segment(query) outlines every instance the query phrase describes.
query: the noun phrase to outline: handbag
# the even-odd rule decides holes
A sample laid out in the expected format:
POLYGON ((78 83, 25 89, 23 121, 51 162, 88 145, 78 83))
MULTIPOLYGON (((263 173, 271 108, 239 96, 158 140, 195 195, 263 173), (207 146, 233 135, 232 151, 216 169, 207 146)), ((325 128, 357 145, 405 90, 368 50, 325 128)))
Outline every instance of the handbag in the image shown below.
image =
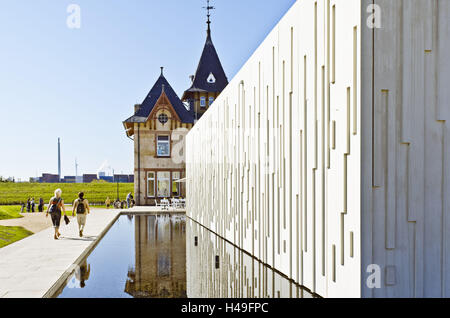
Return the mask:
POLYGON ((55 205, 54 201, 53 200, 52 204, 49 209, 49 213, 53 213, 58 211, 58 207, 61 201, 61 199, 60 197, 55 205))
POLYGON ((64 220, 67 226, 69 224, 70 222, 70 221, 68 217, 66 216, 68 215, 64 215, 64 220))

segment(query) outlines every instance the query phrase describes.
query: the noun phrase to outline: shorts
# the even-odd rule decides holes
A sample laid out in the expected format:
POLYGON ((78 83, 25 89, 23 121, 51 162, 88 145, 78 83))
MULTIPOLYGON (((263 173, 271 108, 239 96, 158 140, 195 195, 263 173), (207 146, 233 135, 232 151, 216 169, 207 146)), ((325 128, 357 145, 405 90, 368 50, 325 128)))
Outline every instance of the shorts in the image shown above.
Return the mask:
POLYGON ((77 214, 77 221, 80 226, 84 226, 86 223, 86 214, 77 214))
POLYGON ((61 215, 61 211, 58 211, 50 213, 52 222, 54 228, 58 228, 60 227, 61 215))

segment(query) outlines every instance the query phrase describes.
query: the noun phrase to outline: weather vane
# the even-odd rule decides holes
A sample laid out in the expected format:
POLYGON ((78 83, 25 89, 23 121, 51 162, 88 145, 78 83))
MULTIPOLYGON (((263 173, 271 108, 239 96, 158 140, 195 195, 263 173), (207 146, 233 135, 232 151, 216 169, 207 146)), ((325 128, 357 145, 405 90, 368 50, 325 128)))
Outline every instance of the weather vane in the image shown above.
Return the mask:
POLYGON ((216 8, 210 5, 210 0, 207 0, 207 6, 202 8, 207 9, 207 16, 208 32, 210 29, 210 23, 211 25, 210 17, 211 15, 210 10, 214 10, 216 8))

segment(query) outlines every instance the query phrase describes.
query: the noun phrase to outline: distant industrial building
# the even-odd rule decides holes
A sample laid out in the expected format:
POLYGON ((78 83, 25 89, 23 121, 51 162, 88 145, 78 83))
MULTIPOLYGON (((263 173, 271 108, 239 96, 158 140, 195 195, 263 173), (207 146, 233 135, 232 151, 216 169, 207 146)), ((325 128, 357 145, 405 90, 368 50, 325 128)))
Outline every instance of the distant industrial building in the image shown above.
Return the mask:
POLYGON ((99 179, 102 180, 107 181, 105 182, 110 182, 110 183, 114 182, 114 177, 112 176, 99 176, 99 179))
POLYGON ((63 183, 76 183, 76 177, 74 176, 66 176, 60 181, 63 183))
POLYGON ((131 182, 129 180, 129 175, 118 174, 114 174, 114 182, 119 183, 127 183, 131 182))
POLYGON ((95 180, 98 180, 97 175, 98 174, 83 174, 83 183, 89 183, 95 180))
POLYGON ((42 183, 58 183, 59 181, 59 175, 55 174, 50 174, 44 173, 40 179, 39 177, 39 182, 42 183))
POLYGON ((97 180, 101 180, 105 181, 109 183, 134 183, 134 175, 129 175, 123 174, 111 176, 107 176, 104 174, 99 174, 99 176, 96 174, 83 174, 83 176, 65 176, 60 180, 58 175, 54 174, 44 173, 41 177, 37 178, 31 177, 29 182, 50 183, 90 183, 97 180))

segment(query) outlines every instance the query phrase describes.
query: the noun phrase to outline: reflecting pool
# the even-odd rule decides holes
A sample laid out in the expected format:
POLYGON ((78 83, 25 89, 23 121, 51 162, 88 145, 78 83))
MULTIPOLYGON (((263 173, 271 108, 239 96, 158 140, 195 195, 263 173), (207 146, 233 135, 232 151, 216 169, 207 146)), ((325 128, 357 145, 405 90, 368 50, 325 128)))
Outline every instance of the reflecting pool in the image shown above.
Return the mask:
POLYGON ((307 291, 196 223, 184 216, 122 215, 116 222, 91 253, 80 262, 72 275, 54 296, 61 298, 189 298, 282 297, 313 297, 307 291))

